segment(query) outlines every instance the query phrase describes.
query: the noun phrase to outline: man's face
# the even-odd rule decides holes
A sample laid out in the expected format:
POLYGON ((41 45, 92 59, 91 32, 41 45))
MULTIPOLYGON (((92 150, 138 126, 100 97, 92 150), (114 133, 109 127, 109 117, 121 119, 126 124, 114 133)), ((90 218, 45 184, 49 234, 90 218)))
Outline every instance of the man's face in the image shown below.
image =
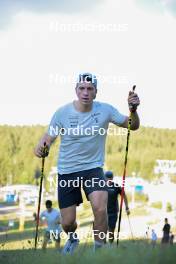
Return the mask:
POLYGON ((76 93, 78 98, 81 103, 87 105, 92 103, 96 96, 97 90, 92 83, 86 82, 81 82, 83 83, 79 83, 76 88, 76 93))
POLYGON ((111 185, 113 181, 113 178, 107 178, 108 184, 110 184, 111 185))
POLYGON ((48 206, 46 207, 48 212, 51 212, 52 211, 52 207, 48 206))

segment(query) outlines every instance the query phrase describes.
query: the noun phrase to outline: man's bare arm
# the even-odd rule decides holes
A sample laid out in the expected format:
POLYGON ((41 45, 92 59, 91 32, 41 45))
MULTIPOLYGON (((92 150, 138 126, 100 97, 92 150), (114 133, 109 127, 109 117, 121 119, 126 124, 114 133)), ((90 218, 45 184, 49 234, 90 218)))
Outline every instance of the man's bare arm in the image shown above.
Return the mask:
MULTIPOLYGON (((137 130, 139 128, 140 124, 140 120, 138 115, 137 112, 135 112, 133 113, 132 111, 131 116, 131 130, 137 130)), ((121 127, 128 128, 128 125, 129 117, 126 117, 126 119, 122 125, 121 126, 121 127)))
MULTIPOLYGON (((140 125, 140 121, 137 111, 136 112, 138 105, 139 107, 140 101, 138 95, 135 93, 130 91, 128 97, 128 103, 129 109, 131 113, 130 115, 131 121, 131 130, 136 130, 138 129, 140 125)), ((121 126, 121 127, 128 128, 128 125, 129 117, 126 117, 125 121, 124 122, 121 126)))

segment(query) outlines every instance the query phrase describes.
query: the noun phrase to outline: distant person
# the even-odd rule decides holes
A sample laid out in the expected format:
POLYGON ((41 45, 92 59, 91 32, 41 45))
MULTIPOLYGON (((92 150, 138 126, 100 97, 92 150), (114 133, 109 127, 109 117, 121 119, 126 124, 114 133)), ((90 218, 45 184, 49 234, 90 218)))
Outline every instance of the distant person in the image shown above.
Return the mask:
POLYGON ((61 227, 61 216, 59 211, 53 208, 52 207, 52 202, 51 200, 47 200, 45 204, 47 209, 40 214, 40 218, 41 220, 45 220, 47 224, 47 227, 45 231, 43 244, 42 247, 43 250, 47 250, 46 249, 48 243, 51 239, 55 240, 55 245, 56 249, 60 249, 60 234, 62 230, 61 227))
POLYGON ((173 245, 174 241, 174 236, 172 232, 170 235, 170 245, 173 245))
MULTIPOLYGON (((111 171, 107 171, 105 174, 105 176, 107 180, 108 199, 107 209, 108 219, 108 229, 109 239, 109 243, 113 243, 114 239, 114 233, 118 217, 119 208, 118 201, 118 195, 121 194, 122 190, 122 189, 117 183, 113 182, 113 172, 111 171)), ((124 200, 126 208, 126 211, 128 215, 130 214, 127 197, 124 193, 124 200)))
POLYGON ((149 226, 147 226, 147 229, 145 233, 146 237, 147 240, 149 237, 149 226))
POLYGON ((154 229, 152 229, 151 240, 151 244, 153 248, 156 246, 157 239, 157 235, 154 229))
POLYGON ((163 237, 161 242, 162 244, 166 244, 169 243, 170 235, 169 237, 170 233, 170 229, 171 227, 169 223, 168 224, 168 220, 169 219, 165 218, 165 222, 162 232, 163 230, 163 237))
POLYGON ((35 211, 33 214, 33 217, 34 221, 37 221, 37 215, 35 211))

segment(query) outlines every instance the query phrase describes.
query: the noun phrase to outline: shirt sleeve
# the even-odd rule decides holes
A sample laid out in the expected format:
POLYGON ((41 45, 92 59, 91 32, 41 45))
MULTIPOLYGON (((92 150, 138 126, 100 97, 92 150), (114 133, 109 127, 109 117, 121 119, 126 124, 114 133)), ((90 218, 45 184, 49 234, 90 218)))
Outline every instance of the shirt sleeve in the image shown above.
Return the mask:
POLYGON ((58 213, 58 220, 61 221, 61 215, 59 210, 58 213))
POLYGON ((40 215, 40 219, 44 218, 45 216, 46 218, 45 213, 46 212, 42 212, 40 215))
POLYGON ((122 114, 114 107, 110 105, 109 104, 110 110, 110 122, 111 122, 116 125, 120 125, 124 123, 126 119, 126 116, 122 114))
POLYGON ((52 117, 52 118, 48 127, 47 134, 52 137, 57 137, 60 133, 60 131, 62 128, 61 115, 62 117, 61 113, 61 109, 58 109, 54 114, 52 117))

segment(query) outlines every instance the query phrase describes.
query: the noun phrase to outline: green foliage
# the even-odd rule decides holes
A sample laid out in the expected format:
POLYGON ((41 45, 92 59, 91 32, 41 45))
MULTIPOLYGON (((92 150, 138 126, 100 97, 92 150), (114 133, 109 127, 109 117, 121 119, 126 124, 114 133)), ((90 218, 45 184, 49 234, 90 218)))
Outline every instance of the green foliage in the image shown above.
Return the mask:
POLYGON ((160 201, 156 202, 155 202, 151 204, 151 207, 159 209, 162 209, 162 202, 160 201))
MULTIPOLYGON (((25 183, 36 184, 35 174, 38 169, 40 170, 41 164, 41 160, 34 156, 33 152, 34 148, 46 130, 46 127, 38 125, 36 126, 6 126, 0 126, 0 142, 1 146, 0 159, 0 185, 5 185, 8 183, 25 183)), ((140 176, 148 180, 152 180, 155 176, 153 170, 156 159, 175 159, 176 130, 148 128, 142 127, 135 132, 131 132, 129 148, 128 170, 126 174, 131 175, 132 171, 140 172, 140 176)), ((126 136, 122 135, 110 136, 107 137, 106 150, 106 165, 107 169, 113 170, 116 175, 122 175, 124 163, 126 140, 126 136)), ((56 166, 56 161, 58 154, 58 149, 59 139, 53 145, 50 151, 50 154, 46 161, 45 170, 45 174, 47 175, 52 166, 56 166)))
POLYGON ((172 210, 172 206, 170 202, 167 202, 166 209, 167 212, 171 212, 172 210))
MULTIPOLYGON (((176 130, 164 129, 153 128, 147 127, 142 127, 136 131, 131 131, 129 146, 128 161, 127 171, 127 175, 131 175, 132 171, 140 172, 140 176, 145 179, 151 181, 155 177, 159 177, 162 175, 154 175, 154 168, 157 159, 166 159, 175 160, 175 147, 174 147, 176 140, 176 130)), ((122 175, 123 171, 124 161, 125 156, 126 136, 122 135, 123 136, 110 136, 107 138, 106 151, 106 165, 107 169, 114 170, 116 175, 122 175)), ((173 179, 176 179, 176 175, 174 175, 173 179)))
MULTIPOLYGON (((34 156, 34 149, 42 135, 46 131, 46 127, 40 126, 36 126, 0 126, 0 141, 1 145, 0 160, 0 185, 23 183, 30 184, 36 184, 35 174, 37 169, 41 170, 40 169, 41 165, 41 160, 34 156)), ((51 150, 50 155, 47 160, 45 167, 45 174, 47 175, 50 170, 51 166, 55 166, 57 157, 56 152, 57 144, 56 142, 51 150)))
MULTIPOLYGON (((147 203, 149 199, 148 195, 143 193, 139 193, 135 192, 135 197, 134 195, 135 199, 135 202, 147 203)), ((127 193, 128 201, 131 202, 132 198, 132 197, 131 193, 127 193)))

